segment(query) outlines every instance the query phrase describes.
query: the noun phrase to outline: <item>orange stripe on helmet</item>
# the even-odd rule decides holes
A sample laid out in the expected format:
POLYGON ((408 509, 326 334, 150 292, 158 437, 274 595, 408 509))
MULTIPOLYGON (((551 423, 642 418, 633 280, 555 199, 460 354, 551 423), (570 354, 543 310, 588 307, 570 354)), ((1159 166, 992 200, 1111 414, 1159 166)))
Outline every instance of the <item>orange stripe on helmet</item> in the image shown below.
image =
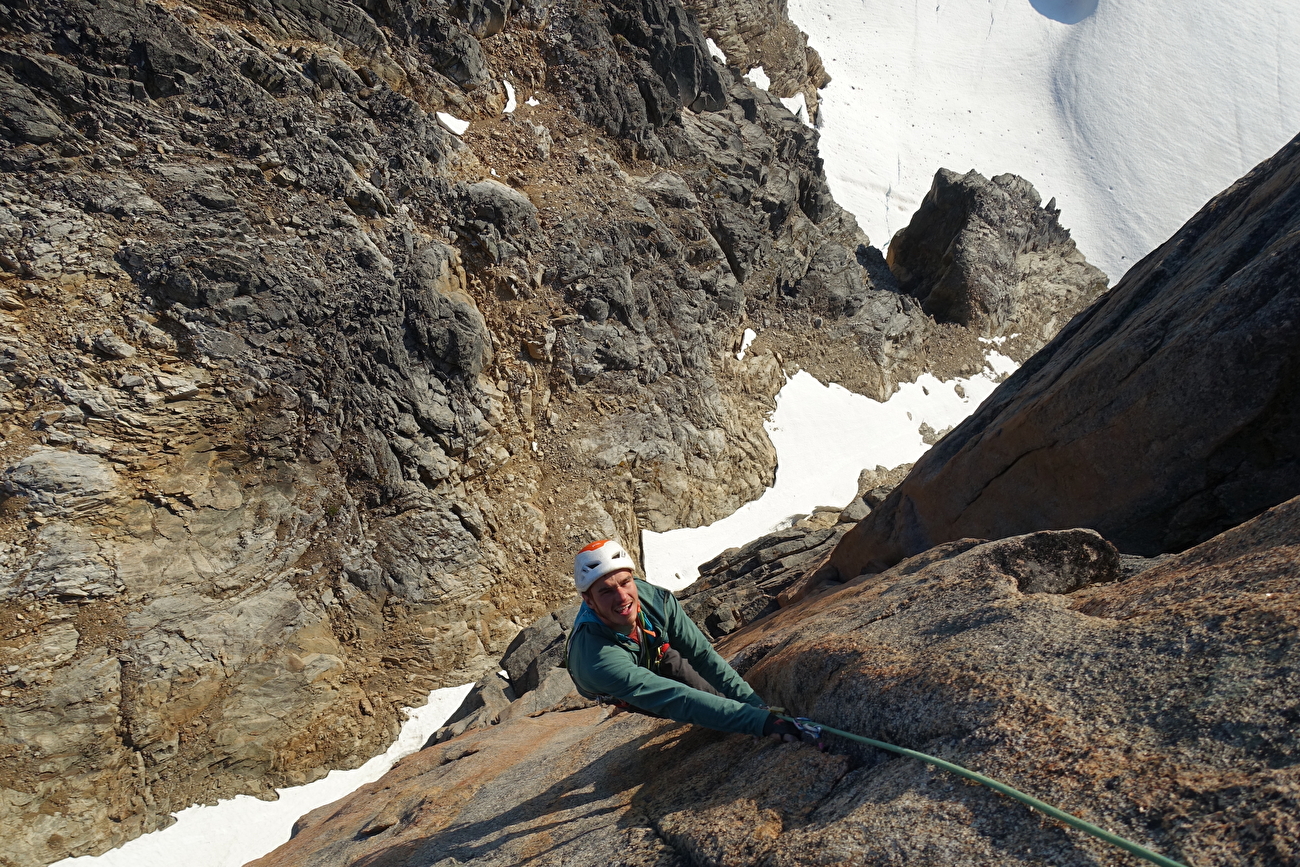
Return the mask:
POLYGON ((581 549, 579 553, 597 550, 611 540, 603 539, 591 543, 581 549))

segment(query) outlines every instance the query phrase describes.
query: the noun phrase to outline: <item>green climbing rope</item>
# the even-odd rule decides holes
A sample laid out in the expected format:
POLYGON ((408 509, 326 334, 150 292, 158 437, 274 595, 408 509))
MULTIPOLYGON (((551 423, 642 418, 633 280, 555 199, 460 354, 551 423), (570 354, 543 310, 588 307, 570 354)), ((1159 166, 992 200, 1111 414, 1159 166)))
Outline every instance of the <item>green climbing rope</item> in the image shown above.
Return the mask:
POLYGON ((986 786, 1043 813, 1161 867, 1187 867, 1182 863, 1158 854, 1142 846, 1103 829, 998 781, 958 765, 930 755, 840 730, 807 719, 787 716, 778 708, 770 708, 774 714, 806 731, 810 729, 826 732, 871 746, 925 762, 986 786))

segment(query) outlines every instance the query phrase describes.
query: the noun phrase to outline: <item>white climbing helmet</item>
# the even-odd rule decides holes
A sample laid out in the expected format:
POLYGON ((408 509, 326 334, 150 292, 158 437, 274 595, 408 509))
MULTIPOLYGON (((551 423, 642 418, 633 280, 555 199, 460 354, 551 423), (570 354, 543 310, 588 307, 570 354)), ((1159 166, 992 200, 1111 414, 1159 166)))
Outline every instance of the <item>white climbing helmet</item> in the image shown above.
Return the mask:
POLYGON ((612 540, 600 540, 583 547, 574 558, 574 580, 579 593, 585 593, 594 582, 607 575, 625 569, 634 571, 635 567, 631 557, 618 543, 612 540))

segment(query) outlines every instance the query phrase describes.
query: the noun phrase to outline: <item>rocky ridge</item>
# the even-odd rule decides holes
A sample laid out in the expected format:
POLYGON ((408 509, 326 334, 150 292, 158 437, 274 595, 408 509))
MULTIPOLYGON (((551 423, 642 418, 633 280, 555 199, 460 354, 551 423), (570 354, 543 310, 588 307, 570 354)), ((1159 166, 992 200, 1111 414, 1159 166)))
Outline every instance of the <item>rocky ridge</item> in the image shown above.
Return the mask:
MULTIPOLYGON (((801 366, 881 398, 925 368, 944 375, 979 370, 983 351, 970 328, 935 321, 895 286, 881 256, 827 193, 814 130, 710 57, 689 10, 672 2, 387 4, 261 0, 185 4, 14 0, 0 10, 0 407, 7 415, 0 459, 0 815, 12 836, 0 863, 35 864, 98 851, 158 826, 188 803, 308 781, 377 752, 397 731, 399 706, 418 702, 430 688, 482 677, 524 625, 568 598, 568 559, 575 541, 699 523, 727 514, 769 483, 775 458, 760 423, 785 375, 801 366), (742 363, 733 354, 745 327, 761 331, 742 363)), ((807 52, 790 61, 804 84, 820 80, 807 52)))

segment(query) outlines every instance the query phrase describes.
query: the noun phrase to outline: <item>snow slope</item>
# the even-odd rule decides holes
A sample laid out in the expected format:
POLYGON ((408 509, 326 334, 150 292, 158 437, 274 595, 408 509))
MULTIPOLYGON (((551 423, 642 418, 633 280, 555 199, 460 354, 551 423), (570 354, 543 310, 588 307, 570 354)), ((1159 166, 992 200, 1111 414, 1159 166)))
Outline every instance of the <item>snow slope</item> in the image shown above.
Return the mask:
POLYGON ((432 691, 425 706, 407 710, 408 718, 390 749, 352 770, 335 770, 313 784, 277 790, 278 800, 267 802, 245 794, 210 806, 197 805, 176 813, 176 823, 160 831, 144 835, 102 855, 63 859, 51 867, 239 867, 264 855, 288 841, 294 822, 310 811, 341 798, 365 784, 379 779, 401 758, 420 749, 428 739, 460 705, 473 683, 432 691))
POLYGON ((940 167, 992 175, 1010 171, 1031 180, 1045 200, 1054 197, 1082 252, 1116 282, 1131 265, 1164 240, 1209 199, 1300 132, 1300 4, 1292 0, 1188 0, 1179 4, 1152 0, 912 0, 790 0, 789 13, 820 53, 833 81, 821 94, 822 153, 833 193, 881 248, 907 223, 940 167))
POLYGON ((786 524, 791 515, 811 513, 817 506, 845 507, 854 496, 860 470, 881 465, 889 468, 915 460, 927 450, 918 428, 925 421, 937 432, 961 422, 996 388, 998 375, 1014 371, 1014 361, 992 350, 984 373, 944 383, 928 373, 902 386, 884 404, 835 385, 825 386, 803 371, 788 380, 776 397, 776 410, 764 427, 777 451, 778 463, 774 486, 727 517, 707 526, 658 533, 642 532, 643 563, 648 581, 673 590, 684 588, 698 577, 698 565, 730 547, 742 545, 786 524))

